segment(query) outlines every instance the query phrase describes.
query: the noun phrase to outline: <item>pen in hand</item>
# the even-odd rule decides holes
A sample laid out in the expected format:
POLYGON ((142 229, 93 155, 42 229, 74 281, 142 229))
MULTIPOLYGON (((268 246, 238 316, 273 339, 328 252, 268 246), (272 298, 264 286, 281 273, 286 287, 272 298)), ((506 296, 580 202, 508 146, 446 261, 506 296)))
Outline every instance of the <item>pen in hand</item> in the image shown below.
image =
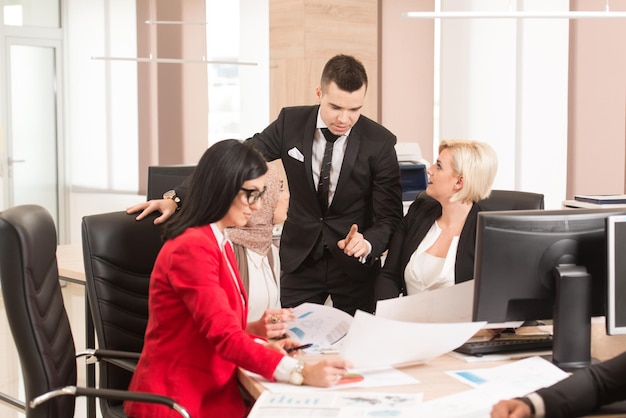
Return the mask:
POLYGON ((291 353, 298 350, 302 350, 308 348, 309 348, 314 344, 310 343, 307 343, 309 344, 306 344, 290 348, 288 348, 285 350, 287 353, 291 353))

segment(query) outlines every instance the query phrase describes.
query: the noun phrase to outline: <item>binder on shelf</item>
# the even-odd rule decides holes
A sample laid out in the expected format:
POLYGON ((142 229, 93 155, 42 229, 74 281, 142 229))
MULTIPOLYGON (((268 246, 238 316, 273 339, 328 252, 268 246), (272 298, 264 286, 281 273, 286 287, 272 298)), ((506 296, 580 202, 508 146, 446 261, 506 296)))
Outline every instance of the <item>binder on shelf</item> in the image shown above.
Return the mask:
POLYGON ((575 195, 574 198, 577 201, 604 205, 607 204, 626 204, 626 194, 613 194, 609 195, 575 195))

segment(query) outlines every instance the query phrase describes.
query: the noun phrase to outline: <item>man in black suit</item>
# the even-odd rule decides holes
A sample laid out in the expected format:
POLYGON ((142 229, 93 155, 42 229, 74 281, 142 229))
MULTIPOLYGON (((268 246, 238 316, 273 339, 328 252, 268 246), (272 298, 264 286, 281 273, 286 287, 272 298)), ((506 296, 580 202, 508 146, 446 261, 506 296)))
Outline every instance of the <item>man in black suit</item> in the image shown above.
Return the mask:
POLYGON ((626 352, 612 359, 588 367, 576 372, 571 376, 553 385, 521 398, 501 401, 494 406, 491 413, 491 418, 540 418, 547 417, 551 418, 576 417, 589 414, 601 407, 614 402, 626 400, 626 352))
POLYGON ((288 179, 290 195, 288 217, 283 227, 280 248, 280 257, 283 274, 281 278, 281 302, 284 307, 293 307, 303 302, 324 303, 330 294, 334 306, 351 314, 359 309, 372 313, 375 307, 374 292, 374 280, 380 268, 380 256, 386 249, 392 233, 402 218, 402 205, 399 167, 394 147, 397 139, 390 131, 360 113, 367 88, 367 76, 363 65, 351 56, 339 55, 330 59, 325 65, 316 95, 319 105, 283 108, 276 120, 264 130, 249 139, 269 160, 281 159, 288 179), (322 167, 327 143, 333 150, 329 176, 322 167), (327 180, 320 197, 320 177, 327 180), (323 133, 326 127, 331 135, 323 133))

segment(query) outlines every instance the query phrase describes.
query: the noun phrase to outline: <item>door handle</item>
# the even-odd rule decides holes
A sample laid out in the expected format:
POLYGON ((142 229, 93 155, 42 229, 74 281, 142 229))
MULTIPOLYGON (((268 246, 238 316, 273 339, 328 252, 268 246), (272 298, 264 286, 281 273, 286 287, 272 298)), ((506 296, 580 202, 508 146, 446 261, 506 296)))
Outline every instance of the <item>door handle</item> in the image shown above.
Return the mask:
POLYGON ((15 163, 24 163, 25 161, 26 160, 20 159, 16 159, 18 160, 10 158, 8 160, 9 165, 11 165, 15 163))

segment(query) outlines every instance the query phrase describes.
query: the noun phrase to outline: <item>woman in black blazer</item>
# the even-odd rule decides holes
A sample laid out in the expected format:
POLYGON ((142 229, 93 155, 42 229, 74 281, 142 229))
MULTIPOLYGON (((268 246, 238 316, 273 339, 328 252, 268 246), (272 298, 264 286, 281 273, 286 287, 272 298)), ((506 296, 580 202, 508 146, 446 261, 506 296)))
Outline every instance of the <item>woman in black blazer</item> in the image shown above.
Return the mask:
POLYGON ((376 300, 387 299, 460 283, 471 279, 473 275, 475 238, 477 213, 481 210, 479 200, 488 198, 497 168, 497 158, 492 148, 483 142, 460 141, 441 141, 438 160, 428 170, 429 180, 426 192, 427 196, 419 195, 413 203, 392 238, 383 268, 376 281, 376 300))

